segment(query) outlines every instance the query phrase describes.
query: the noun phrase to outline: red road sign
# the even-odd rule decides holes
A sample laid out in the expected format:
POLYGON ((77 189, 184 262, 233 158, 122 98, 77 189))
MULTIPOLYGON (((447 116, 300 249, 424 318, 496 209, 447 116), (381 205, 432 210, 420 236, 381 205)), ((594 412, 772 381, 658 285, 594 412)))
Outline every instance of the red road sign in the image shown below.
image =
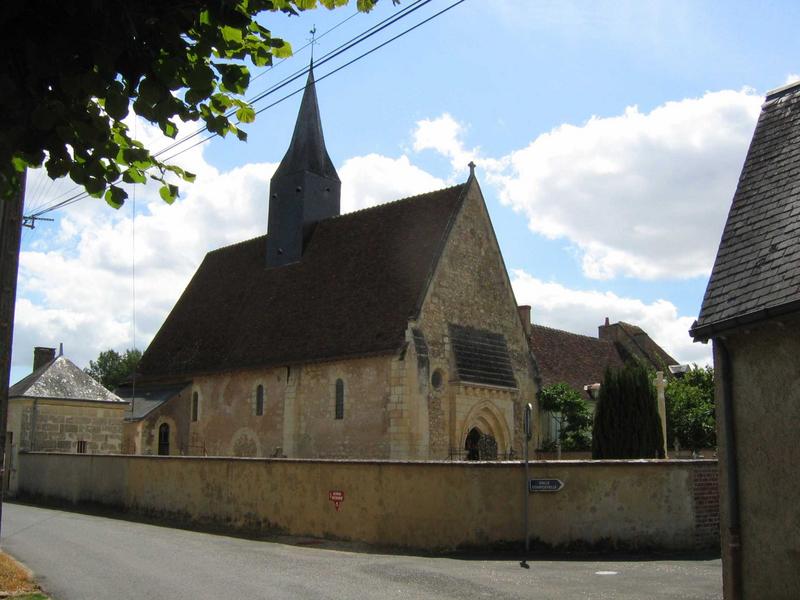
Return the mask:
POLYGON ((328 494, 328 499, 333 502, 336 510, 338 513, 340 506, 341 502, 343 502, 344 498, 344 492, 337 490, 331 490, 328 494))

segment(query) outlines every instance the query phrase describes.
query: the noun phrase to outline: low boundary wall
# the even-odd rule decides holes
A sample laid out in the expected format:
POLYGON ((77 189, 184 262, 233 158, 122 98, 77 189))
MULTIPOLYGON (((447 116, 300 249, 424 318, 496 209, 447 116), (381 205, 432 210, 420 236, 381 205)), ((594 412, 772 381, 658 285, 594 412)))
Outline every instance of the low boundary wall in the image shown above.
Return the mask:
MULTIPOLYGON (((265 459, 20 453, 18 496, 25 499, 73 504, 92 503, 190 524, 218 526, 253 533, 277 533, 347 540, 434 551, 519 544, 523 539, 524 466, 520 462, 476 463, 265 459)), ((528 494, 531 538, 535 544, 559 548, 614 548, 680 551, 719 547, 716 460, 654 461, 571 461, 531 463, 530 477, 560 479, 565 485, 560 492, 528 494)))

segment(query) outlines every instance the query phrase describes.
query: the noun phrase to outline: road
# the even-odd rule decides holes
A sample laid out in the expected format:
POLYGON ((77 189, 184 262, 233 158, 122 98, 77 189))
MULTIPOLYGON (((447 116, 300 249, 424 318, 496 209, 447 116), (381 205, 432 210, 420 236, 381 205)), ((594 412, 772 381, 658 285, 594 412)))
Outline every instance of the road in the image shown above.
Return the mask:
POLYGON ((40 585, 57 600, 200 599, 360 598, 545 599, 721 599, 721 565, 719 560, 652 560, 613 558, 606 560, 530 560, 526 569, 510 556, 491 559, 436 558, 354 551, 341 544, 309 545, 311 540, 294 540, 294 544, 244 539, 9 503, 3 506, 2 548, 32 569, 40 585))

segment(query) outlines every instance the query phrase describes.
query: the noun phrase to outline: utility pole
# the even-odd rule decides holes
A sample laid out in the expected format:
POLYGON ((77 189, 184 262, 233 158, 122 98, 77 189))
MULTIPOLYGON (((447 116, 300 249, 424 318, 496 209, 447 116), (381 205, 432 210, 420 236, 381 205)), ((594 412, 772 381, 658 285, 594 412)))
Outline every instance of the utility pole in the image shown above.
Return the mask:
POLYGON ((6 437, 9 387, 17 279, 23 215, 23 208, 25 189, 26 171, 19 176, 17 191, 0 190, 0 448, 3 454, 2 464, 3 468, 0 486, 0 523, 2 523, 2 505, 5 488, 5 470, 11 466, 7 462, 10 456, 6 452, 6 437))

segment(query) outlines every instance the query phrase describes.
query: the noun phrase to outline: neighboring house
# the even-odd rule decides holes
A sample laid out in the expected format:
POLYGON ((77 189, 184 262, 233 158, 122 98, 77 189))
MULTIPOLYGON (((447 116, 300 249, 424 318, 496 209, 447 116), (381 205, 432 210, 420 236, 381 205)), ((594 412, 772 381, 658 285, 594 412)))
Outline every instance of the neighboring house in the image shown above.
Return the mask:
POLYGON ((800 598, 800 521, 799 434, 800 430, 800 83, 795 83, 767 94, 736 190, 699 316, 690 332, 695 341, 713 341, 720 472, 724 595, 731 600, 763 598, 774 600, 800 598))
POLYGON ((524 405, 536 399, 535 367, 492 225, 473 168, 466 183, 340 216, 340 181, 324 145, 313 77, 310 73, 290 146, 270 183, 268 235, 209 252, 142 358, 135 386, 118 393, 136 399, 125 429, 129 447, 140 453, 403 459, 490 458, 521 454, 524 405))
POLYGON ((19 451, 48 451, 82 453, 119 453, 121 449, 123 421, 128 405, 61 354, 57 356, 54 348, 35 347, 33 372, 12 386, 9 391, 7 454, 10 460, 10 468, 6 473, 6 483, 12 492, 15 488, 17 456, 19 451))
MULTIPOLYGON (((624 322, 610 323, 606 317, 605 324, 598 326, 598 338, 573 333, 540 325, 531 324, 528 331, 529 343, 537 364, 542 388, 558 383, 565 383, 581 394, 589 403, 590 409, 594 411, 595 399, 606 368, 621 368, 627 361, 635 359, 655 371, 663 371, 668 375, 670 365, 677 365, 676 361, 639 327, 624 322)), ((556 423, 548 418, 542 428, 542 441, 555 439, 556 423)), ((523 322, 530 322, 530 306, 520 306, 520 312, 523 322)))

